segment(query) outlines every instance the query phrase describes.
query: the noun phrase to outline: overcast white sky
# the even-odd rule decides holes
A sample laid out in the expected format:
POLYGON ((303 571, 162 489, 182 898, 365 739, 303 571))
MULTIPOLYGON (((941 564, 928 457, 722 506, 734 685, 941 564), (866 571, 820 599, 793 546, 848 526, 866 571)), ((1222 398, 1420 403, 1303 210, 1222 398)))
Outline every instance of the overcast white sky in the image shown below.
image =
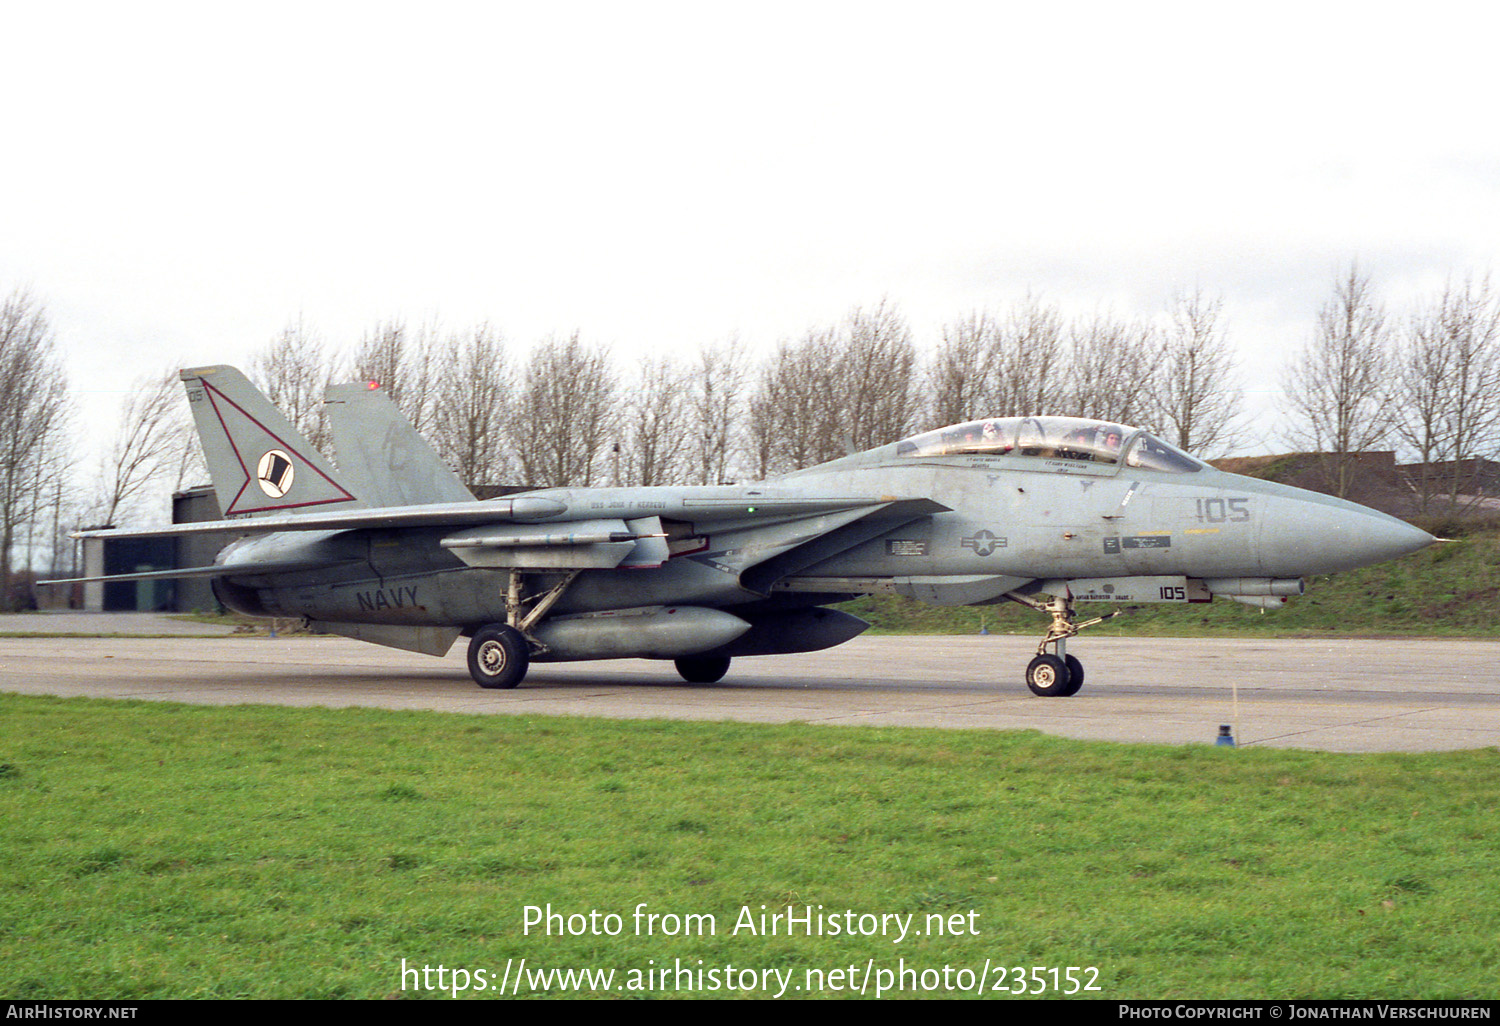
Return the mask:
POLYGON ((1440 288, 1446 278, 1493 271, 1500 237, 1500 140, 1493 47, 1500 17, 1477 4, 597 3, 0 3, 0 291, 25 286, 48 306, 81 404, 105 410, 143 369, 245 360, 299 314, 331 343, 348 346, 380 318, 493 323, 517 345, 575 328, 624 357, 737 336, 755 352, 888 296, 929 346, 945 321, 1034 292, 1076 313, 1151 314, 1194 286, 1221 297, 1251 395, 1268 404, 1283 356, 1303 343, 1338 271, 1356 259, 1395 306, 1440 288))

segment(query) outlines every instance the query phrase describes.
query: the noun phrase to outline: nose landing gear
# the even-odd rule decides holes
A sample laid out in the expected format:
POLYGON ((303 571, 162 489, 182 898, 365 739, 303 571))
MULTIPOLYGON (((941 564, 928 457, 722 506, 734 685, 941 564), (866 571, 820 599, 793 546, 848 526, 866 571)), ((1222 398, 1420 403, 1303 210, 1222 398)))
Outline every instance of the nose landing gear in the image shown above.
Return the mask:
POLYGON ((1028 665, 1025 676, 1028 687, 1034 694, 1043 697, 1069 697, 1077 693, 1084 681, 1084 670, 1080 660, 1066 653, 1066 641, 1083 629, 1119 615, 1124 611, 1120 610, 1081 623, 1077 623, 1070 593, 1064 584, 1045 602, 1014 592, 1006 594, 1007 598, 1051 615, 1052 622, 1037 649, 1037 655, 1028 665), (1053 653, 1046 652, 1051 645, 1053 653))

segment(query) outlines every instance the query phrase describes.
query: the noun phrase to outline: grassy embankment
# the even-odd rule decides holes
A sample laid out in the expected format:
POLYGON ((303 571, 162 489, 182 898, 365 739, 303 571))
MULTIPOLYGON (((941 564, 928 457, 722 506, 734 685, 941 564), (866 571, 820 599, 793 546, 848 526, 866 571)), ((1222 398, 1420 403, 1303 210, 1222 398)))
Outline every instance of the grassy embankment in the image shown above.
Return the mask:
POLYGON ((524 956, 530 969, 617 969, 610 996, 630 996, 631 968, 780 969, 806 987, 806 969, 873 968, 977 974, 984 966, 1098 967, 1096 997, 1493 997, 1500 950, 1500 856, 1493 843, 1500 797, 1500 751, 1354 756, 1289 751, 1111 745, 1012 733, 471 716, 359 709, 217 708, 0 695, 0 994, 13 998, 417 996, 401 990, 400 963, 500 972, 524 956), (839 912, 957 916, 978 935, 891 937, 733 935, 740 909, 779 911, 790 905, 839 912), (549 904, 562 913, 619 913, 620 937, 523 935, 523 907, 549 904), (636 936, 630 915, 639 902, 660 913, 715 915, 714 936, 636 936))

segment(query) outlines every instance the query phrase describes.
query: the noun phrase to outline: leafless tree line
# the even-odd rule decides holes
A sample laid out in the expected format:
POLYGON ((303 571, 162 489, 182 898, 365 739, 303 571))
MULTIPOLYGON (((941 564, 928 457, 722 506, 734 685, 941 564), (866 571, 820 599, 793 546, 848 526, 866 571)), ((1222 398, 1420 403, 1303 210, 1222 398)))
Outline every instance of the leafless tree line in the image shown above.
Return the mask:
POLYGON ((1120 320, 1104 313, 1069 321, 1060 309, 1031 296, 1007 312, 978 311, 945 327, 936 354, 924 362, 905 318, 890 300, 852 309, 842 321, 783 341, 756 366, 736 339, 702 346, 691 354, 653 353, 623 374, 609 351, 574 334, 543 339, 522 357, 488 324, 445 332, 430 323, 413 330, 399 320, 379 322, 342 361, 298 320, 290 325, 252 363, 251 375, 316 445, 327 446, 319 398, 326 382, 349 377, 380 383, 462 479, 477 484, 513 483, 537 486, 703 484, 784 473, 890 442, 926 428, 987 416, 1030 415, 1062 411, 1121 422, 1161 424, 1184 448, 1213 449, 1229 446, 1241 399, 1218 301, 1196 293, 1182 297, 1156 322, 1120 320))
POLYGON ((1221 302, 1197 291, 1174 298, 1170 308, 1156 320, 1120 319, 1103 311, 1069 321, 1058 308, 1031 296, 1007 313, 977 312, 947 326, 928 375, 929 420, 934 426, 987 416, 1024 416, 1060 412, 1121 423, 1150 425, 1183 449, 1217 455, 1234 443, 1234 425, 1242 404, 1232 345, 1222 321, 1221 302))
POLYGON ((54 334, 42 304, 24 290, 17 289, 0 303, 0 607, 16 609, 24 600, 15 587, 18 563, 32 564, 39 542, 50 552, 61 527, 65 489, 70 463, 66 431, 70 411, 64 376, 54 334))
MULTIPOLYGON (((300 317, 289 322, 249 363, 248 373, 314 445, 327 452, 331 441, 321 396, 328 382, 351 379, 378 382, 463 480, 479 485, 581 486, 715 483, 784 473, 961 419, 1062 410, 1132 423, 1176 408, 1170 379, 1160 371, 1172 328, 1099 316, 1068 322, 1059 309, 1033 297, 1009 312, 977 312, 947 327, 935 357, 924 362, 900 310, 886 299, 782 343, 758 365, 735 338, 684 354, 654 353, 625 374, 608 350, 575 334, 546 338, 523 353, 488 323, 449 330, 432 321, 414 326, 398 318, 376 322, 347 353, 332 347, 300 317)), ((59 483, 54 502, 53 543, 68 527, 126 522, 139 514, 143 497, 203 476, 175 368, 138 380, 122 401, 117 432, 81 495, 65 495, 59 483)), ((1228 372, 1212 377, 1218 392, 1182 394, 1184 443, 1216 444, 1219 438, 1196 425, 1229 421, 1238 397, 1228 372)), ((19 469, 34 485, 0 507, 12 554, 18 527, 36 532, 46 502, 35 482, 71 480, 37 470, 37 458, 19 469)), ((45 318, 35 300, 18 292, 6 316, 47 337, 15 348, 56 362, 45 318)), ((1207 330, 1183 343, 1188 353, 1229 364, 1228 340, 1211 320, 1207 330)), ((46 445, 59 461, 66 455, 66 401, 58 400, 52 420, 21 413, 29 425, 57 424, 46 445)), ((37 372, 20 368, 9 379, 35 379, 37 372)), ((1217 305, 1194 296, 1193 303, 1216 313, 1217 305)), ((55 394, 65 395, 60 369, 56 371, 55 394)))
MULTIPOLYGON (((1195 289, 1149 320, 1101 312, 1076 317, 1035 295, 1001 309, 973 311, 944 325, 937 346, 923 357, 899 308, 885 300, 781 343, 758 362, 733 338, 686 353, 656 352, 626 370, 607 348, 574 334, 548 337, 525 350, 485 323, 454 329, 393 319, 377 322, 347 353, 330 345, 299 316, 252 358, 248 373, 316 447, 330 448, 321 394, 331 380, 379 382, 463 480, 480 485, 706 484, 785 473, 942 425, 983 417, 1065 413, 1151 427, 1181 447, 1211 457, 1234 447, 1243 396, 1220 300, 1195 289)), ((1385 310, 1368 278, 1351 265, 1318 315, 1316 331, 1284 371, 1288 446, 1328 453, 1329 490, 1343 494, 1351 485, 1352 453, 1396 446, 1422 464, 1412 484, 1423 506, 1472 494, 1477 461, 1500 450, 1500 300, 1488 279, 1451 282, 1440 295, 1401 317, 1385 310)), ((144 377, 123 397, 117 431, 81 490, 73 460, 69 403, 56 341, 40 301, 21 289, 0 306, 0 580, 8 587, 15 565, 38 565, 36 553, 62 552, 71 526, 129 521, 153 486, 190 484, 202 476, 175 368, 144 377)))
POLYGON ((1418 511, 1429 512, 1441 500, 1449 511, 1470 502, 1483 490, 1484 461, 1500 455, 1500 300, 1488 279, 1450 281, 1439 296, 1404 316, 1392 315, 1378 299, 1368 276, 1353 265, 1335 282, 1334 293, 1320 311, 1315 334, 1286 369, 1284 387, 1293 428, 1289 439, 1306 451, 1327 453, 1324 465, 1329 491, 1345 496, 1354 484, 1355 457, 1363 451, 1396 448, 1416 461, 1410 480, 1418 511))
MULTIPOLYGON (((736 340, 704 345, 691 354, 654 353, 623 374, 608 350, 575 334, 544 339, 523 357, 488 323, 446 333, 433 323, 412 329, 399 320, 378 323, 342 361, 297 320, 263 351, 251 373, 317 445, 328 444, 320 404, 322 385, 343 375, 379 381, 463 479, 477 484, 580 485, 702 484, 785 473, 889 442, 924 429, 981 417, 1066 413, 1150 427, 1183 449, 1213 457, 1237 445, 1244 397, 1221 300, 1198 289, 1179 295, 1156 318, 1121 318, 1102 311, 1075 317, 1034 295, 1001 310, 976 310, 943 326, 939 345, 923 360, 907 321, 889 300, 854 309, 838 324, 812 328, 755 363, 736 340)), ((1450 283, 1438 297, 1400 318, 1386 312, 1367 277, 1351 265, 1319 312, 1315 332, 1285 370, 1286 445, 1328 454, 1329 490, 1342 495, 1352 486, 1353 454, 1384 447, 1399 448, 1421 466, 1414 484, 1423 508, 1441 494, 1454 501, 1472 489, 1477 463, 1500 451, 1500 300, 1488 280, 1450 283)))
POLYGON ((558 485, 709 483, 726 479, 735 456, 745 377, 744 360, 736 345, 705 346, 688 362, 658 354, 643 359, 632 379, 624 379, 608 348, 586 342, 579 333, 543 339, 520 361, 499 331, 485 323, 447 332, 433 323, 412 329, 400 320, 382 321, 364 335, 347 360, 336 356, 299 318, 252 361, 250 376, 315 445, 328 453, 329 435, 322 410, 322 390, 331 381, 353 379, 379 384, 464 482, 479 485, 515 484, 558 485))

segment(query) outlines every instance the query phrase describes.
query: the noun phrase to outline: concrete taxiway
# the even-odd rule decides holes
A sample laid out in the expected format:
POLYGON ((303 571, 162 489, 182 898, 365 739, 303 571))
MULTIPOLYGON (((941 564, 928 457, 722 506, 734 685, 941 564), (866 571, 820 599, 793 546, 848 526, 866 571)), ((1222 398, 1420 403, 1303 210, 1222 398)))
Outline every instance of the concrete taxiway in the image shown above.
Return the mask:
POLYGON ((332 638, 175 637, 171 638, 0 638, 0 691, 196 703, 423 709, 472 714, 539 714, 986 729, 1033 729, 1065 737, 1130 742, 1211 744, 1221 724, 1231 724, 1240 744, 1353 752, 1446 750, 1500 746, 1500 642, 1434 640, 1296 640, 1093 638, 1074 642, 1070 651, 1084 661, 1088 679, 1078 696, 1045 700, 1030 695, 1020 677, 1036 639, 1014 636, 864 637, 827 652, 737 660, 723 682, 705 687, 683 684, 670 664, 638 660, 535 665, 523 686, 511 691, 482 691, 468 679, 462 643, 443 660, 332 638))

